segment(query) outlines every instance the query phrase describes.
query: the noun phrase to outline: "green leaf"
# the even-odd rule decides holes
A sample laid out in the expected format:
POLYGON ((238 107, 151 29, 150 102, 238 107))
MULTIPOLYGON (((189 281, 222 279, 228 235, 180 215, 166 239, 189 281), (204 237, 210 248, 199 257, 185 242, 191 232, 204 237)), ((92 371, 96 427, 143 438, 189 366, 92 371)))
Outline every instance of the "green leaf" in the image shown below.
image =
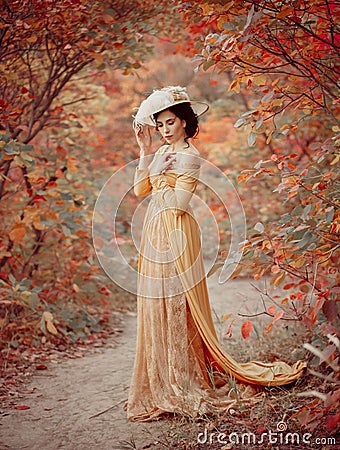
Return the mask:
POLYGON ((13 143, 6 143, 3 148, 4 152, 8 155, 19 155, 20 153, 20 152, 17 145, 13 143))
POLYGON ((304 209, 303 215, 305 220, 307 220, 308 219, 310 210, 311 210, 312 204, 308 204, 304 209))
POLYGON ((41 316, 40 325, 39 323, 41 331, 45 334, 47 334, 46 326, 44 317, 43 315, 41 316))
POLYGON ((106 8, 104 11, 104 14, 112 17, 115 18, 117 14, 114 9, 110 8, 106 8))
POLYGON ((21 159, 22 159, 29 162, 33 162, 35 160, 32 157, 32 156, 26 154, 22 154, 21 156, 20 154, 21 159))
POLYGON ((256 121, 255 128, 257 130, 259 130, 260 126, 261 127, 263 123, 263 117, 261 117, 256 121))
POLYGON ((239 118, 241 119, 238 119, 234 125, 235 128, 238 128, 243 125, 246 121, 244 118, 239 118))
POLYGON ((265 229, 263 224, 261 222, 257 222, 254 227, 254 229, 260 233, 263 233, 264 229, 265 229))
POLYGON ((34 146, 30 144, 24 144, 20 146, 21 151, 30 151, 34 149, 34 146))
POLYGON ((275 92, 271 91, 269 92, 262 97, 261 102, 261 103, 265 103, 271 100, 274 95, 274 93, 275 92))
POLYGON ((292 220, 292 218, 290 214, 286 213, 287 214, 282 215, 279 221, 279 223, 286 224, 286 223, 290 223, 292 220))
POLYGON ((313 239, 313 235, 308 229, 304 234, 302 238, 298 243, 298 246, 301 248, 303 248, 310 244, 313 239))
POLYGON ((207 276, 208 277, 212 276, 216 271, 224 265, 224 263, 215 263, 211 268, 208 273, 207 276))
POLYGON ((332 222, 334 215, 334 207, 332 207, 330 211, 329 210, 326 216, 326 223, 329 224, 332 222))
POLYGON ((0 141, 2 141, 8 143, 10 140, 10 135, 6 133, 4 134, 0 134, 0 141))
POLYGON ((202 66, 203 70, 206 71, 215 64, 215 60, 208 60, 210 61, 205 61, 202 66))
POLYGON ((260 339, 260 333, 258 327, 254 324, 253 323, 253 328, 255 332, 258 339, 260 339))
POLYGON ((248 144, 251 148, 255 143, 256 141, 256 137, 257 137, 255 133, 251 131, 248 135, 248 144))
POLYGON ((226 22, 222 24, 223 29, 228 30, 235 30, 235 28, 236 28, 234 23, 232 22, 226 22))
POLYGON ((258 111, 255 109, 252 110, 246 111, 246 112, 241 114, 242 117, 246 117, 251 115, 256 112, 258 111))
POLYGON ((301 205, 297 205, 291 212, 291 216, 301 216, 303 212, 303 209, 301 205))
POLYGON ((9 279, 10 283, 14 286, 17 284, 17 280, 15 278, 12 274, 9 274, 9 279))

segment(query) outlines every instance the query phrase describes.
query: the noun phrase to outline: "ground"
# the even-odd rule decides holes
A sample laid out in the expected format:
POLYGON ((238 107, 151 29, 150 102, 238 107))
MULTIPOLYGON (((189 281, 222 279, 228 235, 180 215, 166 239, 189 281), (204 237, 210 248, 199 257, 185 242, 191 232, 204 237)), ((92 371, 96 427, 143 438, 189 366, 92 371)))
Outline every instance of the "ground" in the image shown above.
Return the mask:
MULTIPOLYGON (((37 370, 17 401, 17 405, 24 405, 30 408, 25 410, 18 410, 8 407, 3 408, 1 412, 0 443, 1 449, 12 450, 98 450, 129 449, 193 448, 197 443, 194 436, 188 437, 187 426, 180 421, 166 420, 150 423, 128 423, 124 407, 127 396, 135 349, 136 329, 136 316, 133 311, 125 315, 121 333, 105 347, 82 357, 48 362, 46 371, 37 370)), ((235 358, 245 360, 256 357, 270 359, 278 354, 286 360, 295 360, 304 355, 298 342, 301 336, 294 325, 287 326, 283 324, 266 336, 263 331, 271 319, 261 315, 254 319, 260 334, 253 332, 247 340, 243 339, 240 333, 240 326, 245 317, 235 322, 232 337, 224 336, 231 320, 221 321, 222 317, 229 313, 253 314, 264 310, 260 294, 252 285, 253 281, 248 279, 232 280, 222 285, 218 285, 218 275, 214 274, 209 280, 209 291, 217 330, 223 344, 235 358), (296 345, 286 345, 293 341, 296 345)), ((225 446, 225 449, 239 447, 225 446)), ((263 282, 258 287, 264 288, 263 282)))

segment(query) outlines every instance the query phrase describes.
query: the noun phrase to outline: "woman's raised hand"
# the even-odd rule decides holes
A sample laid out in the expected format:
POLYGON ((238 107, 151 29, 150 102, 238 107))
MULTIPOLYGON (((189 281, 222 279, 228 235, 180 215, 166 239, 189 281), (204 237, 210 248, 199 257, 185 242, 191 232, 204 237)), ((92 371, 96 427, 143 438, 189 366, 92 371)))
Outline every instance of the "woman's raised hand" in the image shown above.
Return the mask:
POLYGON ((134 127, 135 134, 137 142, 140 148, 141 152, 142 155, 145 156, 151 153, 151 147, 152 141, 150 127, 146 125, 147 126, 143 126, 137 123, 134 127))

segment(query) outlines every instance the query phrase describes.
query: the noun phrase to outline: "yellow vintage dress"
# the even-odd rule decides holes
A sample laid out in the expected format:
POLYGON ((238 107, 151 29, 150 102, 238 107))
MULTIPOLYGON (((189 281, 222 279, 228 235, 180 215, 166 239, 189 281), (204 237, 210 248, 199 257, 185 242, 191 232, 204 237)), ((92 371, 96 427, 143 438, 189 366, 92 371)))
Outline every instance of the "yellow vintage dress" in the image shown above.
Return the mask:
MULTIPOLYGON (((198 183, 200 167, 199 153, 191 144, 188 148, 177 154, 175 167, 162 174, 149 176, 149 170, 136 169, 134 191, 137 196, 145 196, 151 192, 151 197, 145 217, 141 239, 138 272, 137 315, 137 334, 136 355, 127 405, 128 419, 132 421, 146 421, 156 419, 167 413, 176 413, 196 417, 235 404, 235 389, 231 389, 230 378, 237 379, 237 395, 252 398, 260 385, 273 386, 288 384, 302 375, 305 367, 304 363, 298 362, 291 366, 283 362, 267 363, 256 362, 238 363, 225 352, 219 345, 212 318, 202 257, 199 227, 194 217, 189 203, 198 183)), ((159 154, 171 150, 168 145, 158 149, 159 154)))

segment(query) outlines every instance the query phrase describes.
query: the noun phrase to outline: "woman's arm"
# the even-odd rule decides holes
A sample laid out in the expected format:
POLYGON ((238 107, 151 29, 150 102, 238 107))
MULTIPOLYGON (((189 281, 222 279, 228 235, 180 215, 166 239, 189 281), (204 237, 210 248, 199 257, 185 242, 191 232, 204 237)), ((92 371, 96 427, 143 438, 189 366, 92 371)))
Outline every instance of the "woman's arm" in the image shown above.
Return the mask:
POLYGON ((148 168, 144 169, 139 169, 141 168, 137 167, 135 172, 134 181, 134 192, 136 196, 145 196, 152 190, 152 186, 150 182, 149 175, 149 170, 148 168))
POLYGON ((134 189, 135 195, 140 196, 144 196, 148 194, 152 188, 149 179, 149 169, 148 169, 151 159, 151 144, 152 142, 150 129, 148 126, 144 127, 137 123, 134 127, 135 135, 137 143, 140 149, 140 155, 138 167, 136 168, 134 180, 134 189))

